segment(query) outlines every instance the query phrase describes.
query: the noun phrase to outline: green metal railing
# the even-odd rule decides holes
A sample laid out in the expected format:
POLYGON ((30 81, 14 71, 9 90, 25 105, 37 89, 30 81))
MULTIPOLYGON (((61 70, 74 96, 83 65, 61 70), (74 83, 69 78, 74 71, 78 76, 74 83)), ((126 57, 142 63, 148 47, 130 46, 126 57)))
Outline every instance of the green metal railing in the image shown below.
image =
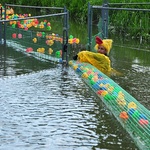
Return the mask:
MULTIPOLYGON (((56 56, 56 52, 58 49, 59 46, 59 50, 62 50, 62 54, 61 56, 63 64, 67 65, 68 63, 68 49, 67 51, 68 43, 68 39, 69 21, 69 15, 68 10, 64 7, 65 8, 57 7, 41 7, 31 6, 19 5, 5 4, 5 11, 4 18, 1 18, 0 23, 1 27, 0 25, 1 32, 0 34, 1 40, 1 44, 7 45, 6 44, 8 41, 9 39, 9 44, 13 43, 12 44, 12 46, 16 45, 12 42, 15 41, 25 46, 24 49, 25 47, 24 52, 26 49, 28 44, 29 47, 29 45, 33 46, 33 49, 32 54, 33 54, 40 57, 44 57, 50 59, 51 59, 53 55, 54 57, 56 56), (47 33, 45 33, 45 36, 39 37, 36 37, 36 33, 39 32, 44 33, 43 31, 37 29, 34 31, 35 30, 30 30, 26 31, 22 29, 17 28, 13 28, 7 24, 14 21, 20 22, 18 21, 21 21, 33 19, 46 19, 50 17, 56 17, 58 16, 63 17, 63 21, 62 32, 60 33, 59 34, 59 38, 62 38, 62 41, 60 42, 55 42, 58 44, 54 44, 53 47, 54 51, 52 55, 39 53, 37 52, 37 46, 44 47, 45 42, 42 42, 38 45, 37 43, 31 42, 35 36, 35 38, 37 38, 41 41, 43 40, 47 41, 46 36, 52 36, 52 32, 51 34, 49 30, 47 33), (7 6, 15 8, 25 8, 43 9, 47 9, 60 10, 64 12, 60 12, 51 14, 40 15, 30 16, 22 18, 20 18, 6 19, 6 12, 7 6), (22 36, 22 38, 13 38, 11 34, 16 33, 16 35, 21 34, 22 36), (4 25, 1 24, 4 23, 4 25), (36 47, 35 50, 34 47, 35 47, 36 47), (3 38, 3 43, 2 41, 3 38), (11 43, 10 41, 11 39, 11 43), (22 41, 23 39, 23 43, 22 41)), ((47 49, 50 48, 50 46, 47 46, 47 49)), ((60 60, 58 59, 57 59, 58 61, 60 60)), ((58 37, 54 37, 57 38, 58 38, 58 37)), ((53 61, 55 58, 52 60, 53 61)))
POLYGON ((145 5, 149 6, 150 4, 150 3, 113 3, 109 3, 105 2, 102 6, 91 6, 89 2, 88 7, 88 50, 92 50, 95 44, 95 36, 99 35, 102 39, 111 38, 111 34, 115 34, 115 36, 120 38, 119 35, 123 33, 123 36, 128 37, 132 39, 134 35, 135 37, 133 38, 137 38, 140 40, 140 44, 142 44, 143 40, 147 39, 148 41, 149 37, 149 33, 150 29, 149 27, 150 19, 149 17, 150 9, 146 9, 130 8, 121 7, 119 6, 134 5, 145 5), (97 34, 93 34, 93 17, 98 13, 99 20, 97 22, 98 29, 97 34))

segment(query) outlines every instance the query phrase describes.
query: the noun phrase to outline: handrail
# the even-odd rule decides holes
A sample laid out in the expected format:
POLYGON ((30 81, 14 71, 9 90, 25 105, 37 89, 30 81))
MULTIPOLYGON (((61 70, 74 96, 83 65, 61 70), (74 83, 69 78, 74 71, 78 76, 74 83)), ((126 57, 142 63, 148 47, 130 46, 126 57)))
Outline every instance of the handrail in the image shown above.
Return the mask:
POLYGON ((148 2, 144 2, 146 3, 108 3, 108 5, 150 5, 150 3, 148 2))
POLYGON ((96 6, 92 6, 92 8, 97 8, 111 10, 121 10, 134 11, 146 11, 150 12, 150 9, 142 9, 128 8, 120 8, 110 7, 96 6))
POLYGON ((4 4, 7 6, 12 6, 26 8, 42 8, 51 9, 55 9, 64 10, 64 8, 62 7, 48 7, 38 6, 34 6, 20 5, 8 4, 4 4))
POLYGON ((7 22, 19 20, 24 20, 31 19, 40 18, 47 17, 54 16, 67 15, 67 12, 62 13, 52 14, 46 15, 34 16, 30 17, 20 18, 5 20, 0 20, 0 22, 7 22))

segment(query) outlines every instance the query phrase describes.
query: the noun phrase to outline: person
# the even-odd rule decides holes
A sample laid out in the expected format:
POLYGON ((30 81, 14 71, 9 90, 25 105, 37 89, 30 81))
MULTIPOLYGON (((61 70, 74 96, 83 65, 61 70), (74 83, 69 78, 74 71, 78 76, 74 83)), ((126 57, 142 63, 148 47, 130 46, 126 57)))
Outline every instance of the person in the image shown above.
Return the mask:
POLYGON ((87 51, 83 51, 79 52, 76 56, 73 57, 73 59, 78 61, 81 62, 88 63, 94 66, 98 69, 105 74, 106 74, 110 73, 112 68, 111 67, 111 62, 108 56, 109 56, 110 51, 112 47, 112 44, 113 40, 111 39, 103 39, 103 41, 100 37, 96 36, 95 41, 96 39, 96 44, 94 48, 97 51, 95 52, 87 51))

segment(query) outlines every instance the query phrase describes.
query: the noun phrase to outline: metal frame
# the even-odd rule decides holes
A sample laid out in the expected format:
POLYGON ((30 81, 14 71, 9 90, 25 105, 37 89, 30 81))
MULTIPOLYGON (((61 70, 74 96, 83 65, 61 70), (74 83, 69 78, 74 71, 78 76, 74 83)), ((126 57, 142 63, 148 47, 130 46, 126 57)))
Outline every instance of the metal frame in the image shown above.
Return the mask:
MULTIPOLYGON (((0 45, 2 42, 2 23, 0 21, 0 45)), ((0 20, 2 20, 2 6, 0 9, 0 20)))
MULTIPOLYGON (((108 38, 108 22, 109 10, 120 10, 133 11, 137 11, 150 12, 150 9, 142 9, 126 8, 121 8, 109 7, 111 4, 114 5, 116 4, 114 3, 108 3, 107 0, 104 0, 104 2, 102 6, 93 6, 89 4, 91 3, 88 3, 88 48, 89 52, 92 48, 91 49, 92 39, 92 23, 93 9, 101 9, 102 17, 102 38, 104 39, 108 38)), ((134 5, 141 4, 139 5, 144 4, 142 5, 150 4, 150 3, 116 3, 118 5, 129 5, 127 4, 132 5, 130 4, 134 5)))
MULTIPOLYGON (((108 4, 107 0, 102 4, 104 5, 98 7, 100 8, 101 9, 102 17, 102 38, 104 39, 108 38, 108 9, 105 8, 108 8, 108 4)), ((88 3, 88 48, 89 52, 91 50, 92 38, 92 24, 93 12, 93 8, 97 8, 98 6, 93 6, 89 4, 91 3, 88 3)))
MULTIPOLYGON (((2 33, 3 35, 4 37, 4 45, 6 45, 6 36, 7 28, 6 23, 10 21, 23 20, 38 18, 48 17, 53 16, 59 16, 63 15, 64 17, 63 32, 63 36, 62 53, 62 61, 64 65, 64 62, 67 66, 68 64, 68 39, 69 21, 69 13, 67 9, 65 8, 67 7, 62 8, 60 7, 45 7, 31 6, 19 5, 5 4, 5 9, 4 20, 1 19, 0 22, 0 39, 2 42, 2 33), (12 19, 6 20, 6 8, 7 6, 11 6, 30 8, 42 8, 53 9, 64 10, 64 12, 62 13, 51 14, 38 16, 27 17, 23 18, 12 19), (2 22, 4 22, 4 32, 3 34, 2 32, 2 22)), ((0 44, 2 43, 1 41, 0 44)))
POLYGON ((64 11, 65 13, 66 11, 66 15, 64 17, 63 32, 63 39, 62 52, 63 50, 62 55, 62 64, 68 66, 68 56, 69 58, 68 53, 68 36, 69 24, 68 26, 69 18, 69 14, 67 9, 66 8, 65 6, 64 11))

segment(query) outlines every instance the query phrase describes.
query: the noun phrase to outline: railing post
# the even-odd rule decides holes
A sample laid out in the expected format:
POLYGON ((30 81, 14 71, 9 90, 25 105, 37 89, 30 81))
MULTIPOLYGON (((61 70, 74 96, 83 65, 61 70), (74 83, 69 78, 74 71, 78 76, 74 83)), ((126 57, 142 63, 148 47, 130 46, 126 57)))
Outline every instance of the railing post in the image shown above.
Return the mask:
MULTIPOLYGON (((6 45, 6 22, 4 22, 4 45, 6 45)), ((4 9, 5 9, 4 16, 5 21, 6 19, 6 3, 4 9)))
MULTIPOLYGON (((0 44, 2 44, 2 22, 0 22, 0 44)), ((0 8, 0 20, 2 20, 2 5, 0 8)))
POLYGON ((91 46, 92 42, 91 44, 92 38, 92 14, 93 16, 92 11, 92 5, 91 7, 90 3, 88 3, 88 49, 90 52, 91 48, 91 46))
POLYGON ((68 14, 64 15, 64 19, 63 32, 63 38, 62 53, 62 65, 66 65, 67 67, 68 63, 68 56, 69 58, 68 53, 68 34, 69 24, 68 26, 69 22, 69 14, 67 9, 65 8, 64 7, 64 12, 68 14))
MULTIPOLYGON (((102 38, 104 39, 108 38, 108 9, 104 9, 102 8, 102 38)), ((108 0, 104 0, 103 3, 102 7, 103 5, 103 7, 108 7, 108 0)))
POLYGON ((68 53, 68 34, 69 30, 68 32, 69 28, 69 14, 68 10, 66 10, 67 13, 66 18, 66 65, 68 65, 69 54, 68 53))

